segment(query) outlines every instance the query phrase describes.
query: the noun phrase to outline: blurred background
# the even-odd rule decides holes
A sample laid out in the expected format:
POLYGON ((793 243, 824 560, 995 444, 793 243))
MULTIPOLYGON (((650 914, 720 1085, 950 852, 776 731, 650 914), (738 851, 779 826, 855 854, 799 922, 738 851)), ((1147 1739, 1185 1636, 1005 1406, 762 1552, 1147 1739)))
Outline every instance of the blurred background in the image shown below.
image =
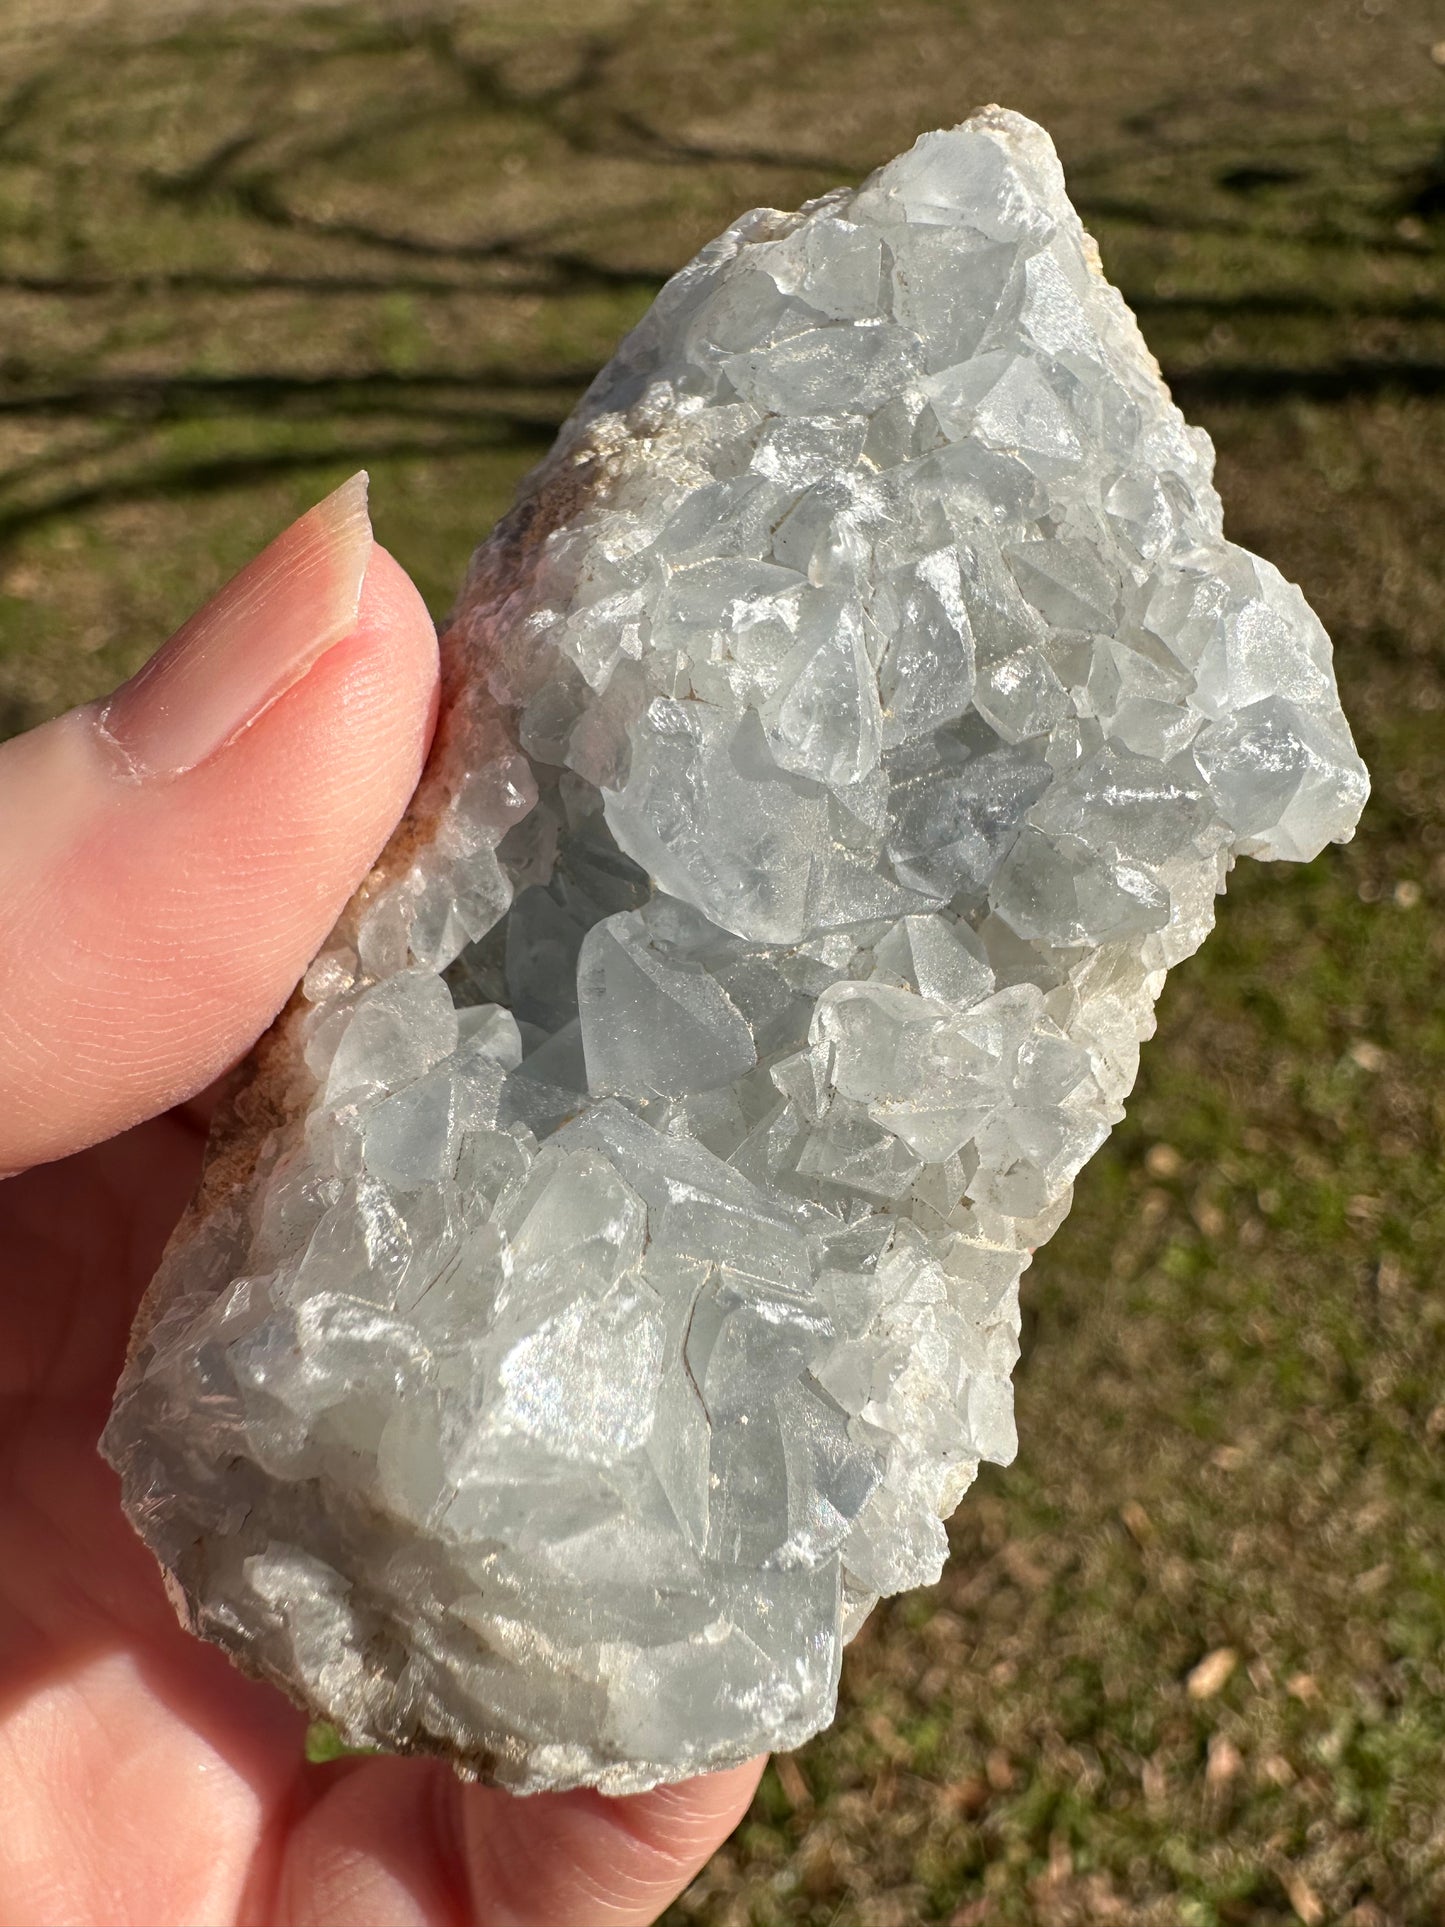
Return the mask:
POLYGON ((1340 684, 1377 787, 1356 842, 1302 870, 1241 867, 1209 948, 1170 981, 1128 1121, 1085 1172, 1073 1215, 1027 1276, 1017 1464, 987 1471, 952 1525, 953 1562, 939 1587, 881 1608, 849 1654, 835 1729, 770 1769, 750 1819, 668 1919, 712 1927, 1275 1923, 1402 1927, 1445 1922, 1445 1303, 1435 1286, 1445 1248, 1445 1028, 1435 991, 1445 959, 1445 648, 1441 636, 1445 426, 1445 13, 1418 0, 1097 0, 584 0, 256 6, 0 0, 0 729, 13 732, 110 685, 289 518, 364 463, 378 529, 442 616, 467 559, 619 334, 698 245, 749 204, 796 205, 991 99, 1026 111, 1053 131, 1077 202, 1189 414, 1214 434, 1231 534, 1300 580, 1336 638, 1340 684))

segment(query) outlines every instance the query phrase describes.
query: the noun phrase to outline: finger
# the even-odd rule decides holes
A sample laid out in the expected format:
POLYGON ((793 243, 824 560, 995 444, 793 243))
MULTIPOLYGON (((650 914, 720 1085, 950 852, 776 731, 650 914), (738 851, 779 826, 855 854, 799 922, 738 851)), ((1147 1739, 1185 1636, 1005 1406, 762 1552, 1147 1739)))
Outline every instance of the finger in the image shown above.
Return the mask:
POLYGON ((74 711, 0 748, 0 1172, 58 1157, 195 1094, 246 1049, 274 1015, 402 812, 420 771, 435 714, 436 637, 420 597, 400 567, 372 541, 361 476, 288 528, 108 702, 74 711))
POLYGON ((455 1927, 640 1927, 655 1920, 725 1840, 747 1808, 765 1763, 761 1761, 623 1799, 582 1792, 519 1799, 498 1789, 462 1787, 446 1770, 424 1769, 417 1762, 373 1761, 343 1772, 296 1825, 287 1845, 279 1894, 268 1918, 284 1927, 455 1927))
POLYGON ((522 1806, 495 1792, 458 1800, 464 1855, 472 1896, 471 1920, 486 1927, 646 1927, 679 1895, 743 1818, 766 1763, 760 1758, 733 1769, 628 1797, 611 1799, 591 1791, 539 1797, 522 1806))

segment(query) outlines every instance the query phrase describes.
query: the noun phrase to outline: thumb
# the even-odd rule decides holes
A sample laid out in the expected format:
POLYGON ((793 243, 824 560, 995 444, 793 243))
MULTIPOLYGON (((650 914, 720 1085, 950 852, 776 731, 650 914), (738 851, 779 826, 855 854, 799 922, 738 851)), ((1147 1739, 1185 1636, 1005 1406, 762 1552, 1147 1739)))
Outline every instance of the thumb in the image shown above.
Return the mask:
POLYGON ((192 1095, 244 1051, 274 1015, 399 817, 419 776, 434 719, 438 653, 434 628, 411 581, 372 537, 361 474, 294 523, 207 604, 119 691, 0 746, 0 1173, 65 1155, 192 1095))

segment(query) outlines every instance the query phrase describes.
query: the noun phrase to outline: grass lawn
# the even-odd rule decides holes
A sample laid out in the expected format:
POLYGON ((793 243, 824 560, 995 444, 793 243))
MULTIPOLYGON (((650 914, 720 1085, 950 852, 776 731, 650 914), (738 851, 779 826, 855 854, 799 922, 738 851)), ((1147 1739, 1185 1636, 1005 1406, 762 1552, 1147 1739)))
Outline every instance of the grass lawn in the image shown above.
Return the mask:
POLYGON ((749 1820, 668 1919, 710 1927, 1300 1923, 1414 1927, 1445 1922, 1445 1201, 1445 1026, 1436 989, 1445 966, 1445 280, 1445 18, 1419 0, 1236 0, 1183 10, 1160 0, 694 0, 671 6, 561 0, 205 8, 11 3, 0 20, 0 729, 16 730, 108 686, 285 520, 365 463, 379 531, 442 614, 467 558, 613 341, 693 248, 749 203, 796 204, 992 98, 1050 125, 1080 205, 1188 412, 1215 435, 1231 532, 1301 581, 1335 636, 1342 690, 1377 788, 1356 842, 1301 870, 1242 865, 1208 949, 1171 979, 1128 1120, 1084 1173, 1073 1215, 1027 1276, 1017 1464, 986 1473, 952 1525, 954 1559, 938 1587, 881 1608, 849 1654, 837 1726, 770 1770, 749 1820))

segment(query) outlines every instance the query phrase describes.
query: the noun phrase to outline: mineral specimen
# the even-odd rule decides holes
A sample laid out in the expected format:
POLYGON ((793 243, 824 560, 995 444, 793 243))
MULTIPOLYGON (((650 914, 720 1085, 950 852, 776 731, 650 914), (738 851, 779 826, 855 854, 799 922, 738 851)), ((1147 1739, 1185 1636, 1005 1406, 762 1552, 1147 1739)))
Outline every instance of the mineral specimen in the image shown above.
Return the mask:
POLYGON ((1047 135, 992 108, 798 213, 750 212, 673 279, 597 381, 474 565, 446 640, 445 719, 414 809, 259 1052, 145 1308, 104 1446, 190 1625, 364 1745, 439 1752, 513 1787, 636 1789, 802 1740, 830 1718, 842 1647, 878 1598, 938 1576, 948 1515, 984 1460, 1010 1461, 1019 1272, 1068 1209, 1071 1180, 1120 1115, 1166 969, 1200 944, 1235 855, 1306 859, 1352 831, 1368 786, 1338 705, 1327 638, 1296 587, 1223 538, 1207 437, 1185 425, 1071 206, 1047 135))

